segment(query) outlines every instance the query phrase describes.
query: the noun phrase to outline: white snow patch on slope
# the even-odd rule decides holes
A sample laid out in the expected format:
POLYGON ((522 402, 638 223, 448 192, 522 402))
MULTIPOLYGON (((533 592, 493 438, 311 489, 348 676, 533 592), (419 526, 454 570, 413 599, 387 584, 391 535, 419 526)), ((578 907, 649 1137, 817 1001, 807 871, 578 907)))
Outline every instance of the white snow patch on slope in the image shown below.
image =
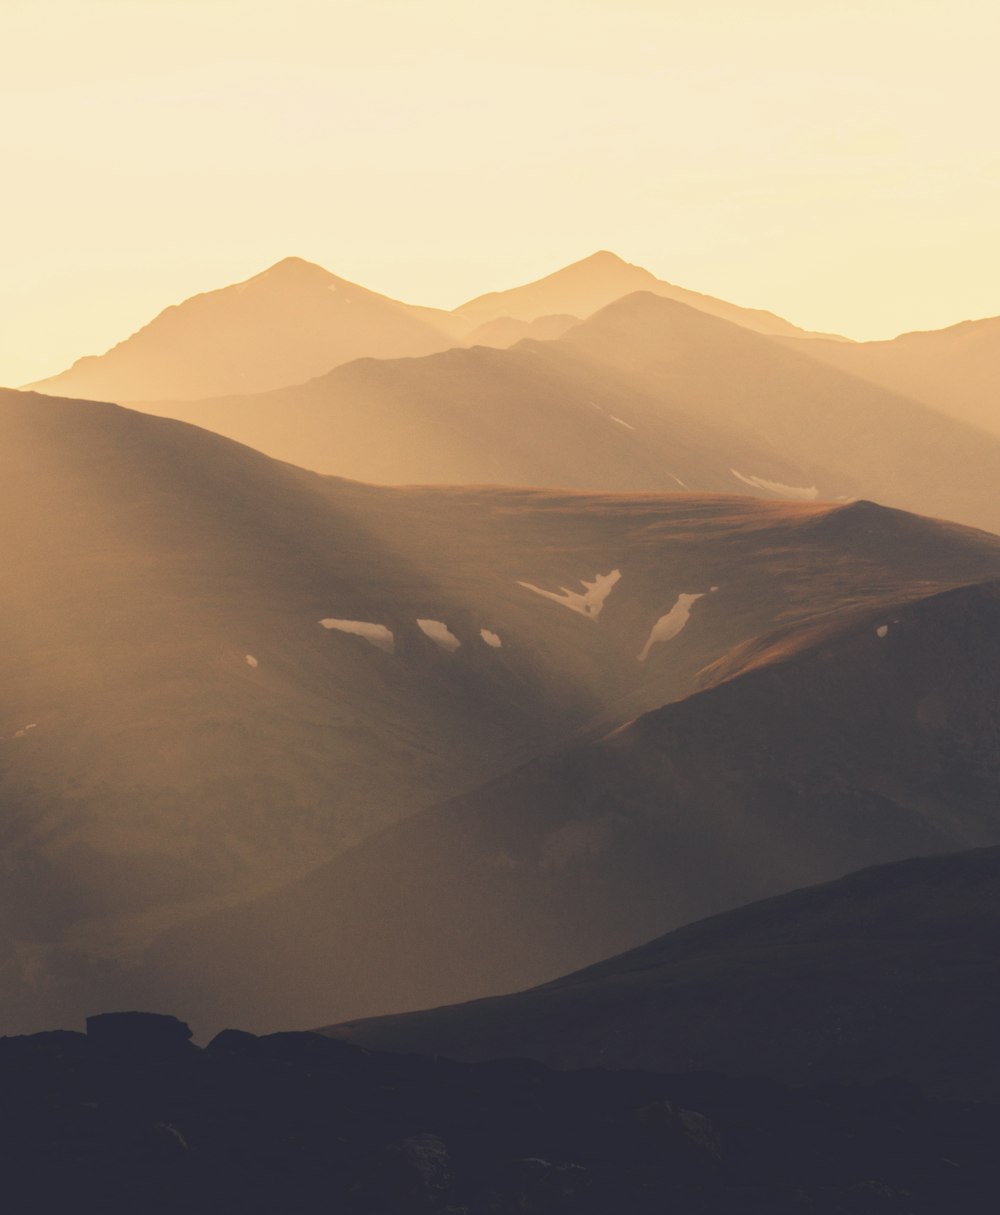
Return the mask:
POLYGON ((374 646, 390 653, 394 652, 395 645, 393 632, 381 624, 361 621, 329 618, 325 618, 319 622, 325 628, 363 637, 367 641, 374 646))
POLYGON ((755 488, 766 490, 785 498, 797 500, 815 500, 819 495, 818 487, 796 487, 754 476, 745 476, 731 467, 730 472, 739 480, 745 484, 755 488))
POLYGON ((635 431, 635 427, 621 418, 614 415, 609 415, 611 420, 632 431, 635 431))
POLYGON ((501 648, 503 643, 501 639, 497 633, 483 627, 480 631, 480 635, 485 644, 493 648, 501 648))
POLYGON ((37 723, 30 723, 24 727, 15 731, 11 738, 18 739, 25 737, 31 731, 37 729, 37 723))
POLYGON ((653 627, 643 649, 638 656, 638 661, 645 662, 653 645, 657 643, 671 640, 679 634, 688 622, 693 604, 704 596, 705 592, 692 594, 681 593, 671 610, 659 619, 653 627))
POLYGON ((876 630, 876 635, 880 638, 885 638, 889 631, 889 626, 885 624, 880 626, 876 630))
POLYGON ((558 592, 548 591, 524 581, 518 581, 518 585, 530 590, 539 595, 562 605, 590 619, 596 621, 610 592, 620 579, 621 573, 618 568, 604 575, 596 575, 592 581, 581 580, 581 584, 587 589, 582 593, 573 591, 564 587, 558 592))
POLYGON ((245 657, 245 661, 248 666, 255 669, 259 666, 258 658, 248 653, 245 657))
POLYGON ((444 649, 451 652, 457 650, 461 644, 460 640, 453 634, 443 622, 431 619, 418 618, 417 623, 422 632, 439 646, 444 649))

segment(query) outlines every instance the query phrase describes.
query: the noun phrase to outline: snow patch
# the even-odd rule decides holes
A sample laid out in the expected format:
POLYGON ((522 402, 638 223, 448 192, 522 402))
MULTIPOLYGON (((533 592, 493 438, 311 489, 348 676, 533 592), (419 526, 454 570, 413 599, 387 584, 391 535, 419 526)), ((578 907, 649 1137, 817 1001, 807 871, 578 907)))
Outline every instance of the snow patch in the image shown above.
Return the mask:
POLYGON ((390 653, 394 652, 395 645, 393 632, 382 624, 353 620, 325 618, 318 622, 325 628, 363 637, 367 641, 375 647, 390 653))
POLYGON ((754 476, 745 476, 731 467, 730 472, 739 480, 745 484, 755 488, 766 490, 785 498, 797 500, 815 500, 819 495, 818 487, 796 487, 754 476))
POLYGON ((687 489, 688 488, 685 482, 676 476, 675 474, 669 473, 668 475, 675 481, 683 488, 687 489))
POLYGON ((450 652, 457 650, 461 644, 460 640, 453 634, 443 622, 435 620, 418 618, 417 623, 422 632, 439 646, 450 652))
POLYGON ((256 669, 259 665, 257 657, 247 653, 245 656, 245 663, 250 667, 256 669))
POLYGON ((480 631, 480 635, 485 644, 493 648, 501 648, 503 644, 501 639, 497 633, 483 627, 480 631))
POLYGON ((885 624, 875 628, 876 635, 880 638, 885 638, 888 634, 889 630, 889 626, 885 624))
POLYGON ((604 575, 597 574, 592 581, 581 580, 581 584, 587 589, 582 593, 573 591, 565 587, 556 592, 546 590, 524 581, 518 581, 518 585, 562 605, 596 622, 610 592, 620 579, 621 573, 619 569, 615 569, 604 575))
POLYGON ((30 723, 24 727, 14 732, 14 733, 11 737, 15 739, 23 738, 31 731, 37 728, 37 723, 30 723))
POLYGON ((609 415, 611 420, 632 431, 635 431, 635 427, 621 418, 614 415, 609 415))
POLYGON ((681 593, 671 610, 659 619, 653 627, 643 649, 638 656, 638 661, 645 662, 653 645, 660 642, 670 641, 680 633, 688 622, 693 604, 705 595, 701 593, 681 593))

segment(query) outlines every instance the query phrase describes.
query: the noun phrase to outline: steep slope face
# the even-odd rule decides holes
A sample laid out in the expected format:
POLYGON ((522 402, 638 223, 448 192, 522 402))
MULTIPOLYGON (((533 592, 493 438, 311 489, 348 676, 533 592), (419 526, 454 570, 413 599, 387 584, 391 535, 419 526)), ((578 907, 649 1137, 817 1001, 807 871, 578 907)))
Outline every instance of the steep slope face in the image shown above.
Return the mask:
POLYGON ((326 1032, 367 1047, 447 1055, 461 1059, 536 1058, 558 1066, 646 1067, 666 1072, 711 1071, 811 1082, 854 1083, 893 1076, 906 1077, 940 1096, 995 1100, 1000 1099, 1000 1058, 994 1030, 1000 1010, 1000 970, 996 947, 1000 926, 1000 848, 881 865, 830 884, 779 896, 681 929, 638 949, 531 991, 486 1001, 334 1027, 326 1032))
POLYGON ((615 300, 638 291, 645 291, 686 304, 708 314, 722 317, 760 333, 801 337, 805 332, 784 319, 764 310, 746 308, 660 280, 643 268, 626 262, 609 251, 601 251, 534 282, 505 291, 489 293, 472 299, 455 310, 458 315, 479 324, 501 318, 529 321, 554 314, 565 314, 587 317, 615 300))
POLYGON ((925 402, 969 424, 1000 435, 1000 317, 964 322, 942 330, 907 333, 886 342, 842 343, 816 339, 793 344, 794 348, 821 362, 900 393, 925 402))
POLYGON ((794 348, 671 300, 641 292, 617 301, 553 342, 522 341, 509 350, 455 349, 416 360, 358 361, 308 384, 257 396, 150 406, 158 412, 183 418, 310 468, 378 482, 498 483, 620 490, 679 489, 745 493, 792 500, 868 498, 1000 532, 1000 441, 920 403, 818 363, 794 348))
POLYGON ((377 294, 297 258, 288 258, 245 282, 200 295, 166 309, 150 323, 103 355, 82 358, 66 371, 30 386, 53 395, 128 402, 170 398, 182 400, 240 392, 257 392, 305 381, 354 358, 421 355, 452 346, 463 326, 447 313, 406 305, 377 294))
MULTIPOLYGON (((1000 842, 1000 758, 997 751, 1000 674, 1000 589, 991 584, 942 594, 907 606, 864 611, 850 627, 830 620, 745 651, 725 683, 644 717, 586 746, 535 761, 468 796, 405 821, 286 890, 255 904, 178 930, 156 945, 146 963, 162 985, 146 998, 154 1003, 199 986, 197 976, 212 972, 216 989, 184 1002, 209 1026, 243 1017, 260 1026, 307 1024, 516 990, 634 946, 684 922, 809 882, 825 880, 864 865, 952 848, 1000 842), (266 992, 253 976, 269 974, 266 992)), ((710 608, 724 611, 721 590, 710 608)))

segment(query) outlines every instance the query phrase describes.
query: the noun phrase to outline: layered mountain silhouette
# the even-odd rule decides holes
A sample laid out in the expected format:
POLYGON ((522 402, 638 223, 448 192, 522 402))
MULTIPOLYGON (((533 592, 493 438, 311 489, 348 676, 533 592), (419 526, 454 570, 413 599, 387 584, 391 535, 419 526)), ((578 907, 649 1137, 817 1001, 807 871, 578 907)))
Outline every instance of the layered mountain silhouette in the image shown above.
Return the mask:
POLYGON ((158 412, 195 422, 282 458, 326 472, 384 483, 500 483, 634 491, 689 489, 791 499, 863 497, 993 530, 1000 530, 1000 440, 926 405, 809 358, 810 342, 786 344, 671 300, 640 292, 617 301, 552 342, 523 341, 506 350, 455 349, 420 359, 357 361, 302 386, 244 398, 152 406, 158 412))
POLYGON ((649 1068, 669 1073, 706 1071, 783 1079, 795 1083, 857 1083, 894 1077, 907 1079, 939 1097, 1000 1100, 1000 1058, 994 1028, 1000 1009, 1000 972, 995 945, 1000 927, 1000 848, 903 861, 867 870, 838 881, 765 900, 683 928, 632 951, 532 991, 461 1005, 333 1027, 326 1032, 364 1047, 450 1056, 458 1059, 533 1058, 561 1067, 649 1068))
POLYGON ((83 357, 65 372, 29 386, 52 395, 128 402, 168 398, 191 399, 240 392, 258 392, 310 379, 359 356, 383 358, 425 354, 451 346, 465 326, 448 312, 403 304, 333 275, 321 267, 292 256, 242 283, 196 296, 163 311, 147 325, 103 355, 83 357))
POLYGON ((163 311, 148 324, 104 354, 81 358, 64 372, 27 386, 54 395, 131 403, 170 400, 180 401, 241 393, 256 393, 304 382, 353 359, 419 356, 463 344, 505 346, 524 337, 547 339, 560 335, 571 318, 582 317, 636 289, 655 292, 764 332, 795 336, 805 332, 771 314, 740 307, 668 284, 608 253, 598 253, 535 284, 473 301, 452 312, 401 303, 346 280, 300 258, 289 257, 247 281, 195 296, 163 311), (534 311, 530 300, 554 304, 534 311))
POLYGON ((759 333, 788 336, 803 336, 805 331, 770 312, 740 306, 657 279, 651 272, 625 261, 610 251, 601 251, 529 284, 476 297, 457 308, 457 313, 480 324, 507 318, 531 323, 558 314, 586 317, 618 299, 636 292, 647 292, 688 305, 702 312, 723 318, 759 333))
MULTIPOLYGON (((155 943, 144 962, 155 989, 143 996, 154 1007, 180 992, 200 1023, 214 1027, 253 1007, 258 1026, 319 1024, 516 990, 589 965, 706 915, 875 863, 1000 842, 1000 754, 997 750, 1000 587, 995 581, 853 612, 836 611, 739 647, 701 676, 716 685, 585 744, 532 762, 468 795, 405 820, 279 893, 172 931, 155 943), (265 992, 254 977, 269 975, 265 992)), ((847 575, 856 546, 926 562, 935 526, 868 508, 848 507, 813 520, 810 529, 844 543, 845 556, 828 560, 833 583, 847 575)), ((661 649, 664 661, 685 649, 734 596, 720 588, 661 649)), ((802 562, 782 545, 774 553, 800 570, 802 562)))
POLYGON ((849 343, 814 340, 802 343, 798 348, 818 360, 902 394, 924 401, 955 417, 998 435, 1000 428, 1000 317, 964 322, 941 330, 907 333, 888 341, 849 343))

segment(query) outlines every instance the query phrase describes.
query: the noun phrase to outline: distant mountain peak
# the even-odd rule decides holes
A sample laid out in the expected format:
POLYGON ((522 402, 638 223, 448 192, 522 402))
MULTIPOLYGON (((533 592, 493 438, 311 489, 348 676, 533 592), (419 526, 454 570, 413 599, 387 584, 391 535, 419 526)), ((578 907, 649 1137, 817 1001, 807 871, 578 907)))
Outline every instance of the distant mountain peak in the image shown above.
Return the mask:
POLYGON ((570 273, 576 274, 596 272, 605 275, 612 274, 620 277, 626 275, 632 278, 647 278, 651 281, 655 281, 655 276, 649 271, 637 265, 628 262, 613 252, 606 250, 600 250, 554 273, 553 277, 570 273))
POLYGON ((331 278, 335 277, 330 272, 320 265, 296 256, 290 256, 282 259, 255 276, 249 281, 278 278, 284 279, 297 278, 313 278, 318 277, 331 278))
POLYGON ((611 251, 602 249, 595 252, 577 263, 577 265, 604 265, 635 268, 632 264, 627 262, 617 254, 611 251))

